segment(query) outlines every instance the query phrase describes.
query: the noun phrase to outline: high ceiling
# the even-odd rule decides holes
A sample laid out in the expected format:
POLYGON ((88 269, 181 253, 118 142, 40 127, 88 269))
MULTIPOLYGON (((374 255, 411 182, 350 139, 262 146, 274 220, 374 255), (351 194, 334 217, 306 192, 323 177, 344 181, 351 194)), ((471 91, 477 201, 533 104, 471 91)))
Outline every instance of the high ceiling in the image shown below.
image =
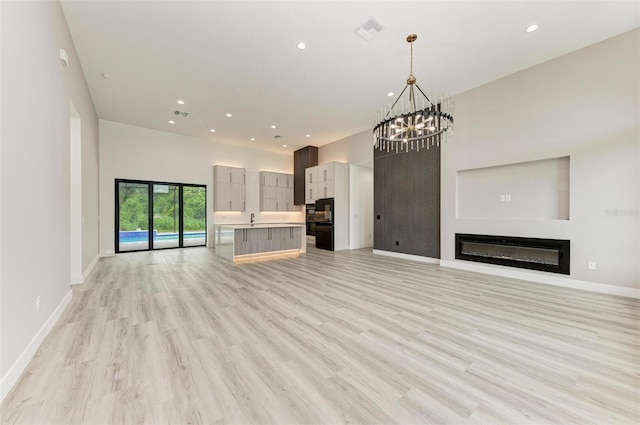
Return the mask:
POLYGON ((396 98, 386 96, 389 91, 399 94, 409 73, 409 47, 405 37, 412 32, 419 36, 414 46, 414 72, 422 89, 451 96, 640 26, 640 2, 632 1, 303 1, 62 1, 63 7, 99 118, 207 139, 287 153, 309 144, 320 146, 371 128, 376 110, 396 98), (365 41, 355 31, 371 17, 385 27, 373 40, 365 41), (540 25, 538 32, 526 33, 525 28, 534 22, 540 25), (300 40, 308 45, 304 51, 295 47, 300 40), (188 118, 174 115, 176 110, 188 112, 188 118))

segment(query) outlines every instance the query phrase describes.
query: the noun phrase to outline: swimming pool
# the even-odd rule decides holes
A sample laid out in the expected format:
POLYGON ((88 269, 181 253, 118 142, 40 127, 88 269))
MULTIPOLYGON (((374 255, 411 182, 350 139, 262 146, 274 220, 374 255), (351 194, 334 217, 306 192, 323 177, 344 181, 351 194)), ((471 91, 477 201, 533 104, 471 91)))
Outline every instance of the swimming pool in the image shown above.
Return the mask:
MULTIPOLYGON (((139 231, 123 231, 119 232, 119 242, 123 243, 144 242, 148 241, 148 231, 141 230, 139 231)), ((179 233, 158 233, 156 229, 153 232, 153 240, 155 241, 178 240, 179 233)), ((184 232, 183 239, 187 239, 206 238, 206 231, 199 231, 197 232, 184 232)))

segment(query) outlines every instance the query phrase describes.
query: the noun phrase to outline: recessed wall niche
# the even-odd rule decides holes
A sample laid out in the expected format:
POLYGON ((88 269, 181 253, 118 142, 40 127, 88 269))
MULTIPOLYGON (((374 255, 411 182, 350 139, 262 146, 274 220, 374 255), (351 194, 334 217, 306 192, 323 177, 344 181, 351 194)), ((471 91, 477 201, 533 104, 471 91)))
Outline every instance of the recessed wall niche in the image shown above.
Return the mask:
POLYGON ((456 194, 456 218, 465 219, 512 219, 569 220, 570 214, 570 157, 562 157, 457 171, 456 194))

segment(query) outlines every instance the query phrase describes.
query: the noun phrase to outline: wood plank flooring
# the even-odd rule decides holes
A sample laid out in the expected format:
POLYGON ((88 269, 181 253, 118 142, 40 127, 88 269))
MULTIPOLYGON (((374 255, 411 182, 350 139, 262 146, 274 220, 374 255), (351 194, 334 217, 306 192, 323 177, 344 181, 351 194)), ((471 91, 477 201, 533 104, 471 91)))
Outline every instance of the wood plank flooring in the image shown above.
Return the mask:
POLYGON ((219 259, 207 248, 123 254, 101 260, 86 283, 73 288, 73 300, 1 407, 1 424, 521 424, 640 424, 640 301, 630 299, 513 280, 372 255, 370 250, 331 252, 312 249, 298 259, 235 265, 219 259))

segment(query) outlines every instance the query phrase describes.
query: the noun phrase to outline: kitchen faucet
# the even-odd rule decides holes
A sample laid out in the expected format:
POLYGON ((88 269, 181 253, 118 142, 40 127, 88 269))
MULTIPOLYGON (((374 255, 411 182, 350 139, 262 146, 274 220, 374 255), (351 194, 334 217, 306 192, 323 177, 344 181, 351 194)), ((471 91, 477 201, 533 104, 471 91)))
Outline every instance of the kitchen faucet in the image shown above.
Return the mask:
POLYGON ((253 224, 255 220, 255 214, 253 213, 251 213, 250 220, 251 224, 253 224))

